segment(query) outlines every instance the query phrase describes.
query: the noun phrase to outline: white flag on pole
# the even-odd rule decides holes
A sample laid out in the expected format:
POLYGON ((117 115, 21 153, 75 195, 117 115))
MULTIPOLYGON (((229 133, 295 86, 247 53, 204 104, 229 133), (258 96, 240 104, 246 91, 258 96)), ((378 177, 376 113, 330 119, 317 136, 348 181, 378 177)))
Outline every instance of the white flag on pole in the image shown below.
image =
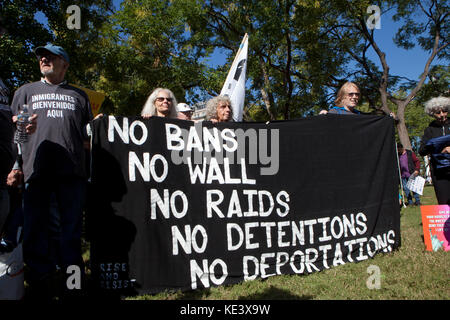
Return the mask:
POLYGON ((233 121, 242 121, 245 95, 246 72, 248 49, 248 36, 246 33, 237 53, 220 94, 220 95, 224 95, 229 96, 232 103, 233 109, 233 121))

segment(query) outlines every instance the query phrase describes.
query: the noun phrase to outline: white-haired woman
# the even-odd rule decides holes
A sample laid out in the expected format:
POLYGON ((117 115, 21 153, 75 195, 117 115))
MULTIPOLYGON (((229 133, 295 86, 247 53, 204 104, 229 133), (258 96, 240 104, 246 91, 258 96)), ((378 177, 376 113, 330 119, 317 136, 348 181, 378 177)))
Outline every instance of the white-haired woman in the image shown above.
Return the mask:
POLYGON ((450 106, 450 98, 446 97, 439 97, 431 99, 425 103, 425 113, 435 118, 424 131, 419 152, 422 157, 431 153, 431 175, 438 203, 443 205, 448 204, 450 205, 450 166, 438 166, 436 154, 440 155, 441 159, 450 158, 450 142, 443 146, 442 145, 442 150, 433 150, 426 146, 428 141, 432 139, 448 135, 450 135, 450 122, 448 118, 448 113, 450 106))
POLYGON ((233 112, 232 107, 232 103, 229 97, 220 95, 209 100, 206 105, 206 119, 215 123, 220 122, 225 122, 232 121, 233 112))
POLYGON ((176 111, 177 102, 175 97, 172 91, 166 88, 157 88, 151 93, 146 102, 141 112, 141 116, 145 118, 149 118, 152 116, 156 116, 170 118, 177 118, 177 109, 176 111))

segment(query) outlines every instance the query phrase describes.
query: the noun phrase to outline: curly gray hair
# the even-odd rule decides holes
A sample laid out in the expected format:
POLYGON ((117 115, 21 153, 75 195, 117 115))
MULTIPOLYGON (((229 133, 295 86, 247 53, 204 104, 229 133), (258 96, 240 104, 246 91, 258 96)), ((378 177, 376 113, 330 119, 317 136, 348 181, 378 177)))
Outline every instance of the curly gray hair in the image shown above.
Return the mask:
POLYGON ((443 109, 448 112, 450 105, 450 98, 441 96, 430 99, 430 100, 425 103, 425 105, 424 112, 431 116, 435 113, 434 112, 440 109, 443 109))
POLYGON ((177 118, 177 111, 176 107, 177 105, 177 101, 172 91, 166 88, 157 88, 151 93, 142 109, 141 114, 141 116, 148 115, 154 116, 157 114, 155 105, 155 101, 160 91, 166 91, 172 99, 172 103, 169 118, 177 118))
POLYGON ((225 102, 230 105, 231 113, 231 118, 233 115, 232 102, 228 96, 220 95, 209 100, 206 105, 206 120, 217 119, 217 106, 218 106, 220 102, 225 102))

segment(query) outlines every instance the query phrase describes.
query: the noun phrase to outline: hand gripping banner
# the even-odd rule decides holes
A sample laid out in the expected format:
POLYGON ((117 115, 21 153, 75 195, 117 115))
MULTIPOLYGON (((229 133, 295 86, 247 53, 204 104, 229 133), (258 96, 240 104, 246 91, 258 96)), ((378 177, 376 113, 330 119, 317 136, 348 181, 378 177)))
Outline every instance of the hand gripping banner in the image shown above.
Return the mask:
POLYGON ((92 171, 87 219, 88 232, 91 243, 91 267, 97 289, 104 294, 128 295, 160 292, 164 290, 189 290, 229 284, 283 274, 307 274, 349 263, 369 259, 379 252, 390 252, 400 246, 400 214, 393 120, 389 117, 327 115, 292 121, 279 121, 271 123, 225 123, 193 122, 174 119, 106 116, 93 122, 92 171))

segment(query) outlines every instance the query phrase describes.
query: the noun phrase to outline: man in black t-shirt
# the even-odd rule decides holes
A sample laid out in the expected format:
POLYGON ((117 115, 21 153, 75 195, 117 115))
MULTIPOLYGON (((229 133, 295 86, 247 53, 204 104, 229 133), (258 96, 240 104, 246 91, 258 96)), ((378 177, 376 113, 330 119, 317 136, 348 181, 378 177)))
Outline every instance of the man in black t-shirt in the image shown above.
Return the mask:
POLYGON ((49 242, 49 221, 52 221, 50 210, 52 198, 56 199, 60 225, 59 262, 64 275, 69 266, 77 265, 83 273, 83 261, 81 255, 81 236, 82 212, 85 200, 86 184, 85 151, 82 143, 87 140, 86 126, 92 118, 92 113, 88 98, 84 91, 70 85, 64 80, 69 64, 69 57, 63 48, 50 44, 43 47, 37 47, 35 51, 43 77, 41 81, 27 84, 19 88, 15 93, 11 108, 16 116, 24 104, 28 105, 30 112, 38 115, 39 124, 35 134, 29 137, 22 147, 23 168, 25 184, 24 197, 24 239, 23 244, 24 260, 30 269, 29 285, 36 297, 47 297, 46 279, 55 271, 55 263, 49 242))

